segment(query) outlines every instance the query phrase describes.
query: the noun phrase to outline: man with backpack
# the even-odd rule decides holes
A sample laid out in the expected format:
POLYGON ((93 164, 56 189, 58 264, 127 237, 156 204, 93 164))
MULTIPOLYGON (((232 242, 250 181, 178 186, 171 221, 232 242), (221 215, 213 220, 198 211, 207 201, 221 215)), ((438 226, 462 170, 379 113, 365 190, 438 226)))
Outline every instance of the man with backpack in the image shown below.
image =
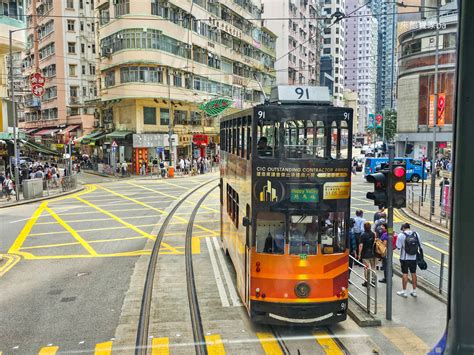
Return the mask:
POLYGON ((406 298, 408 297, 406 289, 408 282, 408 272, 411 273, 413 290, 410 292, 410 296, 417 297, 416 289, 417 285, 417 278, 416 274, 417 262, 417 255, 420 245, 420 240, 419 235, 415 232, 410 230, 410 226, 408 223, 404 223, 401 228, 402 233, 399 233, 396 243, 396 247, 400 250, 400 262, 402 274, 402 290, 397 292, 397 295, 406 298))

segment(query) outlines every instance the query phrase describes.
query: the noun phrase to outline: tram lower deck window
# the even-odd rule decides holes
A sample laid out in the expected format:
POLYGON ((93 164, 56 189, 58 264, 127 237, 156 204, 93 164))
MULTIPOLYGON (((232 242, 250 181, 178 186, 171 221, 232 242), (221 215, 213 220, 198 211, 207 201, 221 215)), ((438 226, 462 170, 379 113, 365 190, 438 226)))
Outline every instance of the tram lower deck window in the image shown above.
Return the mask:
POLYGON ((277 157, 278 155, 279 126, 279 122, 269 121, 260 121, 257 126, 257 151, 259 157, 277 157))
POLYGON ((303 120, 289 120, 284 123, 284 149, 286 158, 301 159, 309 159, 317 157, 321 158, 325 158, 326 142, 325 127, 323 122, 319 121, 303 120))
POLYGON ((284 254, 286 229, 285 226, 285 216, 283 213, 267 212, 260 212, 257 217, 256 230, 256 249, 258 253, 284 254))

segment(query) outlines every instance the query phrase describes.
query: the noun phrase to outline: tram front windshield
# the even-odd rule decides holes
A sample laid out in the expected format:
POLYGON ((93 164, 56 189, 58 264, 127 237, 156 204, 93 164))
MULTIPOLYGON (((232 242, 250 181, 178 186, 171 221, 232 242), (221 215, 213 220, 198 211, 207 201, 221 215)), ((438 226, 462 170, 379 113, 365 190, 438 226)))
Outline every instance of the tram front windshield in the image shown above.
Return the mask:
POLYGON ((339 253, 344 251, 346 247, 345 232, 345 217, 343 212, 329 212, 316 215, 294 215, 288 216, 282 213, 276 212, 260 212, 257 216, 256 241, 256 249, 258 253, 300 255, 300 254, 315 255, 318 253, 326 254, 339 253))

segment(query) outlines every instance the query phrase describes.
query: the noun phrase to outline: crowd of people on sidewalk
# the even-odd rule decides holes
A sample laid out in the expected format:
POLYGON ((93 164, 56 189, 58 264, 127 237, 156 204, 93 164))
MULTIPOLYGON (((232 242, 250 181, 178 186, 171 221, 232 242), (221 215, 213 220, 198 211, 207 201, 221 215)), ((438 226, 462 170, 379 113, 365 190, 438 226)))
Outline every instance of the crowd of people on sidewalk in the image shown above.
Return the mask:
MULTIPOLYGON (((181 156, 177 161, 175 167, 176 173, 182 176, 188 175, 192 176, 200 174, 205 174, 212 171, 219 164, 220 160, 219 154, 215 156, 194 157, 192 158, 181 156)), ((149 162, 143 159, 140 163, 140 175, 155 174, 163 178, 169 177, 170 167, 168 161, 162 160, 156 157, 152 157, 149 162)), ((128 175, 128 164, 125 162, 121 162, 120 167, 122 176, 128 175)))
MULTIPOLYGON (((376 287, 375 282, 371 277, 374 273, 376 269, 376 264, 380 263, 384 274, 384 278, 379 280, 380 283, 387 283, 387 271, 390 266, 387 262, 387 252, 389 239, 387 217, 384 206, 379 206, 378 211, 374 214, 373 223, 369 222, 364 218, 362 210, 356 211, 355 217, 351 218, 350 239, 350 268, 352 269, 354 264, 364 267, 365 282, 361 286, 368 287, 376 287)), ((407 289, 409 272, 411 274, 413 290, 409 293, 413 297, 417 297, 417 280, 416 271, 419 266, 422 270, 427 267, 423 259, 423 251, 421 247, 421 242, 419 234, 412 230, 409 223, 402 224, 400 233, 393 233, 392 242, 392 246, 393 250, 399 250, 400 267, 402 274, 402 289, 396 294, 407 299, 408 295, 407 289)))

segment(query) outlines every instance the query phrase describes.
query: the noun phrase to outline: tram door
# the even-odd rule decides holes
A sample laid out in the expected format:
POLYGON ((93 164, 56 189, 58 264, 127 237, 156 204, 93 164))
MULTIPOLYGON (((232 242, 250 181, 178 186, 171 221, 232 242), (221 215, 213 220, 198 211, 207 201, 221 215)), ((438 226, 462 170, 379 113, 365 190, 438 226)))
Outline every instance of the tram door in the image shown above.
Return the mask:
MULTIPOLYGON (((247 223, 245 231, 246 235, 245 250, 245 276, 244 280, 245 284, 245 302, 248 306, 249 302, 250 277, 249 269, 250 271, 250 256, 251 240, 251 236, 250 223, 247 223)), ((250 211, 250 207, 247 203, 246 208, 246 217, 251 220, 250 211)))

